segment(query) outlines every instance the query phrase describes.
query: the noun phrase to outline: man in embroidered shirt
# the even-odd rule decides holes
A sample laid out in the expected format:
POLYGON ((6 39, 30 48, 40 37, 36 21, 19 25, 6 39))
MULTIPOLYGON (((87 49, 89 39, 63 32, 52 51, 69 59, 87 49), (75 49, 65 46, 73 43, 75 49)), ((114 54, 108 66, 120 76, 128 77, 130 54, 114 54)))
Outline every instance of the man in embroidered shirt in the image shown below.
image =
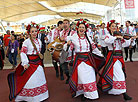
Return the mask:
MULTIPOLYGON (((132 41, 130 46, 132 47, 130 48, 131 47, 126 47, 124 48, 126 57, 125 60, 126 61, 127 61, 128 55, 128 49, 129 51, 129 57, 131 62, 133 62, 132 57, 132 50, 136 43, 135 44, 135 40, 132 41)), ((126 21, 126 27, 124 29, 124 33, 130 34, 131 35, 136 36, 136 32, 135 32, 134 28, 133 28, 130 26, 131 22, 130 21, 126 21)))
POLYGON ((105 27, 105 23, 102 23, 101 25, 101 29, 99 31, 99 35, 100 41, 99 39, 101 47, 103 55, 106 57, 108 53, 108 48, 104 40, 106 35, 108 34, 108 32, 106 28, 105 27))
MULTIPOLYGON (((58 21, 57 26, 58 27, 54 29, 50 31, 50 32, 46 38, 45 36, 45 40, 48 42, 46 43, 50 43, 53 42, 56 38, 60 36, 60 32, 62 31, 63 27, 63 21, 58 21)), ((56 77, 59 77, 59 72, 57 63, 59 63, 53 59, 53 56, 52 58, 52 64, 53 64, 56 71, 56 77)), ((64 80, 63 73, 63 71, 61 67, 60 68, 60 79, 63 80, 64 80)))
MULTIPOLYGON (((65 52, 67 49, 67 45, 66 47, 67 43, 66 42, 70 40, 70 36, 73 36, 71 35, 76 34, 76 31, 70 29, 70 21, 68 19, 64 19, 63 22, 63 28, 64 28, 62 32, 60 34, 60 39, 63 41, 65 41, 64 48, 65 52)), ((73 49, 71 45, 68 51, 69 53, 69 54, 66 60, 62 65, 61 63, 61 66, 67 77, 66 84, 68 84, 70 76, 69 75, 69 71, 68 66, 72 64, 69 63, 72 62, 73 57, 72 50, 73 49)))

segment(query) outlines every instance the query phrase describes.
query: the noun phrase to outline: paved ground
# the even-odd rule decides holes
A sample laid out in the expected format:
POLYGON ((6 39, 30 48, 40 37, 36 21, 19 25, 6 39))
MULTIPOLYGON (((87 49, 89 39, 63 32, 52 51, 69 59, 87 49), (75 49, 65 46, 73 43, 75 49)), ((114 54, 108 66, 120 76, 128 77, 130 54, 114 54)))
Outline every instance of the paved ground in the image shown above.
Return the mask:
MULTIPOLYGON (((56 78, 55 73, 55 71, 53 67, 46 67, 45 70, 46 77, 47 79, 49 92, 50 96, 48 100, 44 102, 81 102, 81 101, 80 97, 74 98, 72 98, 70 92, 69 87, 66 83, 65 85, 65 81, 61 81, 60 79, 56 78)), ((138 79, 137 75, 138 71, 138 61, 131 63, 130 62, 126 62, 127 78, 127 91, 129 95, 133 97, 133 100, 127 102, 138 102, 138 79)), ((7 80, 7 74, 13 70, 7 69, 0 71, 0 102, 9 102, 8 98, 9 90, 7 80)), ((86 100, 86 102, 125 102, 122 97, 122 95, 118 96, 109 95, 99 92, 100 98, 97 100, 91 101, 93 100, 86 100)))
MULTIPOLYGON (((48 84, 48 87, 50 96, 48 100, 45 102, 81 102, 80 97, 74 98, 72 98, 70 93, 69 86, 65 84, 65 81, 61 81, 60 79, 56 78, 55 73, 55 71, 53 67, 48 67, 51 66, 52 66, 51 61, 51 57, 49 53, 50 52, 46 52, 45 54, 45 58, 46 58, 44 62, 45 62, 45 72, 48 84)), ((129 95, 133 97, 133 100, 127 102, 138 102, 138 52, 136 52, 133 56, 133 60, 136 60, 133 62, 125 62, 126 66, 127 76, 127 91, 129 95)), ((0 102, 9 102, 8 98, 9 90, 7 80, 7 74, 11 72, 11 66, 6 58, 4 70, 0 70, 0 102)), ((122 95, 118 96, 109 95, 99 92, 99 94, 100 98, 97 100, 91 101, 93 100, 86 100, 86 102, 125 102, 122 97, 122 95)), ((18 64, 20 61, 20 59, 18 55, 18 64)))

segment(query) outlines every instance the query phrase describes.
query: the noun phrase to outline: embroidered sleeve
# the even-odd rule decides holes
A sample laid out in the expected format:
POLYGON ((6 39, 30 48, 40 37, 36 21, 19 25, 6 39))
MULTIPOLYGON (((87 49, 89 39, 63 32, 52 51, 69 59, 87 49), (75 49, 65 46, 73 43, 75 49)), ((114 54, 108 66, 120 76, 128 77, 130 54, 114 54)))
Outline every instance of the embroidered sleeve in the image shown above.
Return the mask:
POLYGON ((125 41, 123 38, 121 41, 122 45, 125 41))
POLYGON ((52 31, 50 31, 48 35, 51 37, 52 35, 52 31))
POLYGON ((22 45, 21 52, 27 54, 27 47, 23 46, 22 45))
POLYGON ((105 40, 104 38, 105 43, 110 44, 114 43, 114 42, 116 39, 117 38, 108 34, 107 36, 106 34, 105 40))
POLYGON ((74 46, 74 44, 72 42, 70 45, 70 49, 73 50, 74 46))
POLYGON ((104 57, 103 56, 103 55, 99 49, 95 46, 95 48, 92 52, 97 55, 100 56, 104 57))
POLYGON ((130 45, 131 41, 131 39, 127 40, 123 39, 125 40, 121 42, 122 44, 122 47, 128 47, 130 45), (122 42, 123 42, 124 43, 122 43, 122 42))
POLYGON ((47 36, 46 36, 48 40, 46 41, 45 39, 45 43, 47 43, 51 42, 52 32, 53 31, 50 31, 47 36))
POLYGON ((28 41, 26 39, 23 43, 20 55, 21 57, 21 63, 22 61, 21 65, 23 66, 29 63, 29 61, 27 55, 27 50, 28 52, 27 47, 28 41))
POLYGON ((93 51, 96 47, 94 43, 90 44, 92 45, 92 49, 93 51))
POLYGON ((76 32, 77 31, 71 31, 71 36, 73 36, 76 32))
POLYGON ((110 36, 106 36, 105 39, 108 39, 109 37, 110 36))
POLYGON ((100 56, 102 56, 103 58, 103 56, 100 50, 96 47, 94 42, 91 40, 90 39, 92 47, 92 52, 97 55, 100 56))

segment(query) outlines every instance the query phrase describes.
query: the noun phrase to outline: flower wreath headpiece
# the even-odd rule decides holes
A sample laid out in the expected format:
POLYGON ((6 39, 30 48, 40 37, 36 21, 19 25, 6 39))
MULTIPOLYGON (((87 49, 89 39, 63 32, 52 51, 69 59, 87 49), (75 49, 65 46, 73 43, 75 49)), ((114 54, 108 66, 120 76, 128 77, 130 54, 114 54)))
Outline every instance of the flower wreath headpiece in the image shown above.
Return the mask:
POLYGON ((107 29, 109 32, 109 28, 110 24, 115 23, 116 25, 120 24, 118 23, 114 20, 110 20, 107 24, 107 29))
POLYGON ((38 28, 37 29, 39 32, 39 25, 33 22, 30 23, 32 24, 28 24, 26 28, 28 35, 31 28, 32 27, 38 28))
POLYGON ((89 25, 86 21, 87 20, 81 19, 77 22, 76 27, 77 31, 79 27, 79 24, 84 23, 87 28, 86 29, 90 26, 89 25))
POLYGON ((99 25, 96 26, 97 28, 101 26, 99 25))

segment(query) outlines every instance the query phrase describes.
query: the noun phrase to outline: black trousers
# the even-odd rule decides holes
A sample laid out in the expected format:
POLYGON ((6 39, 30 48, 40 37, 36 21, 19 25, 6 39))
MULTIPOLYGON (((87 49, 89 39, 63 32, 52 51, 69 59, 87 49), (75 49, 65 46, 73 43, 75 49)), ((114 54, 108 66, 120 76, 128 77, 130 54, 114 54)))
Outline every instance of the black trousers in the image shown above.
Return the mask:
POLYGON ((127 60, 128 56, 128 50, 129 52, 129 57, 132 61, 133 48, 125 47, 124 49, 126 57, 127 60))
MULTIPOLYGON (((58 66, 57 62, 58 63, 57 61, 56 63, 56 61, 52 59, 52 63, 56 71, 56 73, 59 73, 58 66)), ((63 71, 61 66, 59 66, 60 68, 60 76, 63 76, 63 71)))
POLYGON ((68 62, 64 62, 64 63, 60 65, 64 73, 66 74, 67 78, 69 78, 69 67, 68 69, 69 63, 68 62))
POLYGON ((100 47, 102 48, 102 52, 105 58, 107 56, 108 52, 109 52, 108 47, 100 47))

